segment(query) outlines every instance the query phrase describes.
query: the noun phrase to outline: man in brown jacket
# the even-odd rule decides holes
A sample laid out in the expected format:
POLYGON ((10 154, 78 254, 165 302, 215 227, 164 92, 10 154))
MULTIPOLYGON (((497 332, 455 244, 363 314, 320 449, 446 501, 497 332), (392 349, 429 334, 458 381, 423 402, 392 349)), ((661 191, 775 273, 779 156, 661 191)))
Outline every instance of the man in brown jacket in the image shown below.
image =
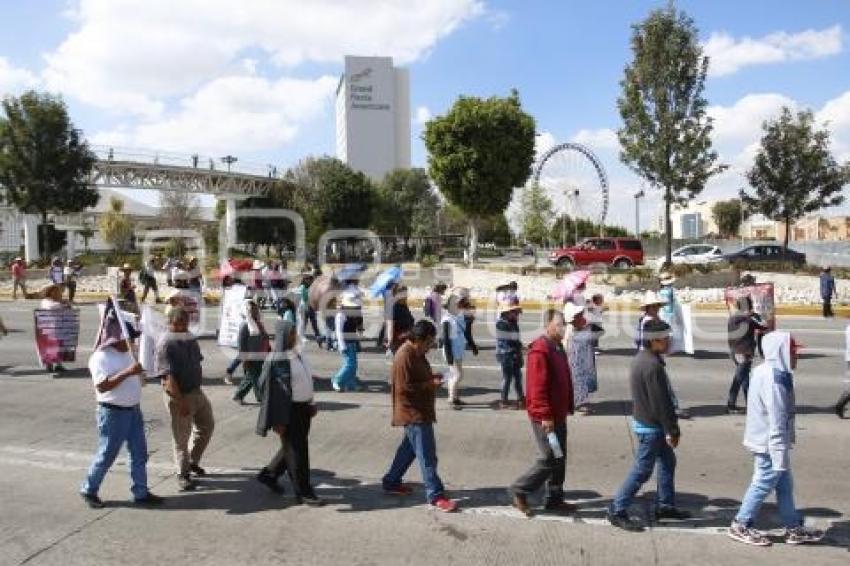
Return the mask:
POLYGON ((381 480, 386 493, 394 495, 409 495, 413 490, 402 483, 403 477, 415 458, 419 463, 422 477, 426 487, 427 501, 435 508, 444 512, 454 512, 458 505, 446 497, 444 487, 437 471, 436 445, 433 426, 436 421, 435 406, 436 392, 442 381, 439 375, 433 374, 426 356, 428 351, 436 345, 436 328, 429 320, 420 320, 414 325, 408 341, 400 347, 395 356, 392 368, 392 403, 393 409, 392 426, 404 426, 404 434, 389 470, 381 480))

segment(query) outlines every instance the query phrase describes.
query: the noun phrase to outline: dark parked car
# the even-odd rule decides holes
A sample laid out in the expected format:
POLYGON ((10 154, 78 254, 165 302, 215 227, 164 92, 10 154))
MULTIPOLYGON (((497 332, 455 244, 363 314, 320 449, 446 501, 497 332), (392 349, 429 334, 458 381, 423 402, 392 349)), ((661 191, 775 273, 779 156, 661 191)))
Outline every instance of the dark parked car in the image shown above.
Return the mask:
POLYGON ((796 266, 803 266, 806 262, 806 258, 805 254, 789 249, 786 249, 779 245, 753 245, 744 248, 736 252, 724 255, 722 258, 731 263, 738 261, 745 262, 786 262, 794 264, 796 266))

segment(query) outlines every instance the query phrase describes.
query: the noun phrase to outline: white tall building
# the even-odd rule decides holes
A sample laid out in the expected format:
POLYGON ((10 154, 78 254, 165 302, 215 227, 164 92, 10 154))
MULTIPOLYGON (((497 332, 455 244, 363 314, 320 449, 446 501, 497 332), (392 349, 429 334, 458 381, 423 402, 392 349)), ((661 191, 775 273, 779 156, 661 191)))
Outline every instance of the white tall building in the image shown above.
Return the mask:
POLYGON ((410 122, 409 75, 407 70, 394 67, 392 57, 371 57, 345 56, 345 70, 338 85, 336 103, 336 153, 338 158, 353 168, 378 181, 393 168, 410 168, 410 122))

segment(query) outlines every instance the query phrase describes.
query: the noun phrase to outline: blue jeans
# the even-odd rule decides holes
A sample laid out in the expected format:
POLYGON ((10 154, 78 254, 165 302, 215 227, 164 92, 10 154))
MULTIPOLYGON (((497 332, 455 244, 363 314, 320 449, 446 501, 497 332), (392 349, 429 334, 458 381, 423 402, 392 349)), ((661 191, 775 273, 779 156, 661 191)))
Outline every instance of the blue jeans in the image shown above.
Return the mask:
POLYGON ((420 472, 426 487, 426 496, 428 503, 432 502, 444 493, 444 486, 437 472, 436 442, 432 423, 417 423, 404 426, 404 435, 388 472, 383 476, 382 481, 384 488, 399 487, 405 474, 415 459, 419 462, 420 472))
POLYGON ((226 369, 226 373, 232 375, 241 363, 242 361, 238 353, 237 353, 236 357, 232 360, 226 369))
POLYGON ((612 513, 616 514, 626 512, 634 497, 640 489, 652 475, 653 471, 657 466, 657 491, 656 495, 658 507, 675 507, 675 496, 674 479, 676 463, 676 457, 674 451, 667 443, 663 432, 644 434, 637 434, 638 445, 634 464, 629 474, 615 496, 611 508, 612 513))
POLYGON ((343 389, 351 387, 355 387, 358 383, 357 377, 358 361, 357 359, 358 347, 355 342, 347 342, 345 349, 342 353, 344 360, 343 364, 339 371, 333 376, 332 381, 338 386, 343 389))
POLYGON ((779 514, 785 526, 789 528, 797 527, 802 524, 802 518, 796 509, 793 494, 793 478, 791 470, 777 472, 773 469, 771 460, 768 454, 754 454, 754 475, 735 520, 749 527, 753 525, 761 506, 770 493, 775 491, 779 514))
POLYGON ((516 394, 518 400, 523 399, 522 370, 519 359, 515 356, 509 355, 499 359, 502 373, 501 401, 507 403, 511 384, 513 384, 516 394))
POLYGON ((99 439, 97 451, 88 471, 87 476, 80 489, 83 494, 96 495, 105 476, 117 457, 122 446, 126 441, 129 458, 129 466, 132 483, 131 492, 135 500, 143 498, 148 494, 146 468, 146 464, 148 456, 144 428, 143 416, 139 407, 127 410, 110 408, 99 405, 96 414, 99 439))
POLYGON ((746 355, 737 366, 729 392, 727 406, 732 407, 736 406, 739 391, 743 390, 745 401, 747 397, 752 363, 752 357, 746 355))

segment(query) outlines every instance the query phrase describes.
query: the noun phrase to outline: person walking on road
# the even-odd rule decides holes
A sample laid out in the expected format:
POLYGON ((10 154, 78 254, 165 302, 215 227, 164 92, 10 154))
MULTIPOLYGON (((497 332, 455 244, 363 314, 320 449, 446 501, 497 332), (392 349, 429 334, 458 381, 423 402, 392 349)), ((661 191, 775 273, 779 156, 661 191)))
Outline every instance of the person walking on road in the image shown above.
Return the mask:
POLYGON ((625 481, 619 489, 608 511, 608 520, 613 526, 630 531, 640 531, 644 528, 628 515, 628 509, 635 495, 648 480, 657 466, 657 487, 654 517, 656 521, 666 519, 683 520, 690 517, 690 513, 675 507, 675 479, 676 459, 674 449, 678 447, 681 436, 675 406, 675 401, 663 357, 669 346, 671 327, 661 320, 652 320, 644 326, 643 347, 631 363, 630 384, 633 403, 632 429, 638 439, 634 464, 625 481))
POLYGON ((823 269, 820 275, 820 293, 823 303, 823 318, 829 318, 834 317, 834 315, 831 304, 833 297, 837 297, 836 287, 834 278, 831 273, 831 267, 827 265, 823 269))
POLYGON ((746 403, 749 385, 751 369, 758 341, 757 336, 769 329, 754 314, 750 296, 738 297, 735 303, 735 308, 728 322, 728 338, 731 354, 736 367, 730 387, 727 402, 727 414, 739 414, 745 411, 737 407, 737 398, 742 389, 746 403))
POLYGON ((795 506, 791 456, 791 450, 795 442, 795 414, 794 371, 797 365, 799 347, 788 332, 774 331, 765 335, 763 342, 765 361, 754 370, 751 383, 743 445, 754 454, 754 475, 737 514, 728 531, 729 537, 737 541, 758 546, 770 546, 771 540, 753 527, 763 502, 771 493, 775 491, 778 511, 785 528, 784 541, 793 545, 818 542, 825 536, 822 530, 805 527, 803 518, 795 506))
POLYGON ((467 345, 467 337, 465 311, 469 304, 468 299, 450 295, 444 311, 441 329, 443 355, 449 369, 448 390, 449 404, 452 409, 460 409, 466 404, 460 398, 460 384, 463 378, 463 361, 467 345))
POLYGON ((431 506, 443 512, 457 511, 457 503, 447 498, 444 486, 437 472, 437 455, 434 428, 436 421, 435 399, 437 390, 441 384, 440 376, 433 374, 426 354, 436 345, 436 328, 429 320, 420 320, 414 325, 409 338, 399 349, 393 360, 392 371, 392 427, 404 427, 402 439, 389 469, 382 479, 384 492, 390 495, 406 496, 412 494, 412 488, 403 483, 403 478, 413 461, 417 459, 426 489, 426 499, 431 506))
POLYGON ((585 317, 586 307, 565 303, 564 310, 567 329, 564 345, 567 354, 573 386, 575 411, 577 415, 591 415, 592 411, 589 404, 590 396, 598 390, 598 384, 594 345, 594 337, 585 317))
POLYGON ((310 480, 309 435, 312 419, 318 414, 314 399, 313 376, 303 354, 296 352, 298 337, 296 323, 281 319, 275 324, 275 342, 272 350, 263 363, 259 383, 263 398, 258 416, 256 433, 264 438, 271 429, 280 437, 281 445, 272 460, 260 470, 257 480, 276 493, 283 493, 283 489, 278 480, 287 470, 298 502, 312 506, 320 506, 325 504, 315 493, 310 480))
POLYGON ((143 289, 140 302, 144 303, 149 292, 153 291, 156 305, 161 302, 159 295, 156 277, 156 270, 154 258, 148 258, 139 274, 139 282, 143 285, 143 289))
MULTIPOLYGON (((129 340, 122 339, 119 322, 113 318, 105 321, 98 346, 89 359, 89 368, 95 391, 97 406, 98 447, 80 490, 80 496, 90 508, 98 509, 105 506, 98 495, 101 484, 125 442, 129 456, 128 466, 132 483, 131 492, 135 505, 160 505, 165 499, 149 492, 146 465, 148 458, 143 416, 140 406, 143 368, 131 355, 129 340)), ((131 329, 130 337, 136 332, 131 329)))
POLYGON ((334 319, 337 348, 343 357, 343 364, 336 374, 332 377, 332 386, 335 391, 355 391, 360 389, 360 384, 357 377, 358 365, 359 334, 363 327, 362 304, 359 294, 350 288, 343 291, 340 300, 340 306, 334 319))
POLYGON ((546 332, 531 344, 527 357, 527 382, 526 405, 533 436, 539 451, 539 458, 529 470, 514 482, 510 489, 513 506, 528 517, 532 512, 527 499, 546 483, 546 491, 544 506, 546 510, 560 512, 573 512, 576 507, 564 500, 564 487, 566 468, 567 417, 574 412, 573 389, 567 357, 562 344, 565 334, 565 324, 563 312, 550 308, 545 314, 546 332))
POLYGON ((73 260, 72 259, 68 259, 64 268, 63 269, 63 274, 65 285, 68 290, 68 301, 73 304, 76 293, 77 279, 79 278, 81 270, 81 265, 73 260))
POLYGON ((500 306, 500 312, 499 319, 496 324, 497 337, 496 348, 496 358, 500 365, 502 373, 502 380, 501 395, 499 409, 510 409, 510 404, 508 399, 511 385, 513 385, 517 398, 515 409, 520 410, 525 408, 522 373, 523 365, 523 350, 518 319, 522 311, 518 298, 514 295, 507 298, 500 306))
POLYGON ((173 307, 168 314, 169 331, 160 338, 156 350, 155 374, 162 379, 165 405, 170 415, 175 462, 178 475, 178 485, 181 491, 192 491, 198 486, 191 476, 202 477, 207 474, 199 463, 214 431, 214 420, 211 404, 201 388, 203 375, 201 363, 203 359, 196 338, 188 331, 189 315, 183 307, 173 307))
POLYGON ((26 282, 26 265, 22 257, 15 257, 11 264, 10 269, 12 280, 12 296, 13 300, 17 300, 17 291, 19 287, 21 290, 23 299, 27 299, 26 282))
POLYGON ((262 402, 262 393, 257 384, 263 367, 263 363, 270 348, 269 336, 264 327, 259 307, 253 299, 246 299, 242 305, 242 314, 243 320, 240 325, 237 341, 237 359, 242 361, 244 375, 232 399, 239 404, 243 404, 245 397, 252 388, 258 402, 262 402))
POLYGON ((413 328, 415 320, 407 304, 408 298, 408 289, 405 285, 396 284, 392 291, 390 315, 386 323, 386 348, 393 356, 398 350, 407 340, 413 328))

